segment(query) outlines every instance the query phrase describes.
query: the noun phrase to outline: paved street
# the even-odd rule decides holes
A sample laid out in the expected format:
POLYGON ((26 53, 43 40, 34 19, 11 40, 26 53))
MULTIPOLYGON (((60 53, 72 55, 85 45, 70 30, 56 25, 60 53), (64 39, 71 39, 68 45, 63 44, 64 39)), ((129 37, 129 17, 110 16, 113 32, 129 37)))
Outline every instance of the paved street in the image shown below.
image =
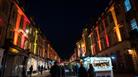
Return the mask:
MULTIPOLYGON (((49 71, 44 71, 42 75, 40 74, 42 73, 36 73, 31 76, 33 77, 49 77, 50 74, 49 71)), ((77 77, 70 74, 66 74, 66 77, 77 77)))
POLYGON ((49 77, 50 73, 49 75, 49 71, 43 71, 42 75, 41 73, 39 73, 33 74, 32 77, 49 77))
MULTIPOLYGON (((31 77, 50 77, 49 74, 50 76, 49 71, 44 71, 42 75, 40 73, 38 74, 39 73, 33 74, 33 76, 31 77)), ((136 77, 138 76, 134 76, 133 74, 114 74, 114 77, 136 77)), ((66 77, 76 77, 78 76, 74 76, 71 74, 67 74, 66 72, 66 77)))

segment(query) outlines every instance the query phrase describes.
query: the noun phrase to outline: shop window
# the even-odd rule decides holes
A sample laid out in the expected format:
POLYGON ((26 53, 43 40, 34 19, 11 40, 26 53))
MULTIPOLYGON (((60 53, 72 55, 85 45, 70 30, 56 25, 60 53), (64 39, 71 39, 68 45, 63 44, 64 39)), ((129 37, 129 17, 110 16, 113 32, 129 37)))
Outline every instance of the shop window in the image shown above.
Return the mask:
POLYGON ((131 10, 130 9, 132 8, 130 1, 131 0, 124 0, 125 11, 127 12, 131 10))
POLYGON ((134 17, 130 22, 131 26, 131 27, 132 30, 136 29, 138 32, 138 26, 136 21, 134 17))

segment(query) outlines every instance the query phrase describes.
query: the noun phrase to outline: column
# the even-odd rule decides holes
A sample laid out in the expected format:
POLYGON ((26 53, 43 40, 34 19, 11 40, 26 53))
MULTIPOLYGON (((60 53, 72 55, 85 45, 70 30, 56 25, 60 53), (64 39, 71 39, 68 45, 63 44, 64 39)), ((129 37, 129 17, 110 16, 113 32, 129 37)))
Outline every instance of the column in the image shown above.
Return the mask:
POLYGON ((22 17, 21 12, 18 11, 16 23, 15 27, 14 38, 13 44, 16 45, 17 45, 18 37, 19 34, 18 31, 20 25, 21 17, 21 15, 22 17))
MULTIPOLYGON (((22 34, 21 43, 21 48, 24 48, 25 38, 24 34, 22 34)), ((24 33, 26 28, 27 23, 26 19, 24 17, 23 28, 24 33)))
POLYGON ((114 6, 110 6, 112 7, 108 10, 111 12, 115 26, 115 30, 117 37, 118 41, 121 42, 122 40, 120 32, 119 25, 117 21, 117 18, 115 13, 114 6))
POLYGON ((97 40, 99 48, 100 52, 102 50, 101 46, 101 42, 99 33, 98 29, 98 25, 97 23, 96 30, 98 42, 97 40))
POLYGON ((104 29, 104 35, 106 40, 106 44, 108 48, 109 46, 109 40, 108 35, 106 31, 106 26, 104 17, 102 17, 102 21, 104 29))

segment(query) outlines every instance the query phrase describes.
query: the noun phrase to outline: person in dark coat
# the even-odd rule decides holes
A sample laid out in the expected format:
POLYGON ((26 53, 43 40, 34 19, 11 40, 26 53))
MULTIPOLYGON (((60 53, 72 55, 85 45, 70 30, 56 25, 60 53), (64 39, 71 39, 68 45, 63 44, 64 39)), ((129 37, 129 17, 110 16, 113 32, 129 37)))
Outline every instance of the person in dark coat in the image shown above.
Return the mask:
POLYGON ((82 63, 81 63, 80 67, 78 71, 78 77, 87 77, 87 72, 82 63))
POLYGON ((41 68, 39 64, 37 68, 38 68, 38 73, 42 72, 41 71, 40 72, 41 68))
POLYGON ((22 70, 22 77, 27 77, 26 74, 26 69, 25 65, 23 65, 22 70))
POLYGON ((32 64, 29 69, 30 71, 30 77, 32 76, 33 68, 32 64))
POLYGON ((51 67, 50 71, 51 77, 60 77, 60 68, 57 63, 56 61, 55 61, 53 66, 51 67))
POLYGON ((43 71, 43 67, 42 65, 40 69, 41 74, 42 76, 43 71))
POLYGON ((65 69, 63 65, 61 65, 61 73, 62 77, 65 77, 65 69))
POLYGON ((88 72, 87 70, 88 76, 89 77, 94 77, 94 69, 91 63, 89 66, 88 72))

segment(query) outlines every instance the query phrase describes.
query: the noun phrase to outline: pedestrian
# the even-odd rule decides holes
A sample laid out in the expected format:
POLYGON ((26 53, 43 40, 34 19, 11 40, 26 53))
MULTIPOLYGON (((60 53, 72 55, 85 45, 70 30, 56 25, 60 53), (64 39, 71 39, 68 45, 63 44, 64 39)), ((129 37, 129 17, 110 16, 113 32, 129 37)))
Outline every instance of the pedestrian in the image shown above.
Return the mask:
POLYGON ((38 68, 38 73, 39 75, 40 71, 41 68, 39 64, 37 68, 38 68))
POLYGON ((26 69, 25 65, 23 65, 22 70, 22 77, 27 77, 26 74, 26 69))
POLYGON ((64 77, 65 77, 65 70, 64 65, 61 65, 61 76, 64 77))
POLYGON ((78 68, 76 64, 74 67, 74 72, 76 76, 77 74, 77 70, 78 68))
POLYGON ((87 72, 88 76, 89 77, 94 77, 94 69, 92 65, 93 64, 89 64, 89 68, 87 72))
POLYGON ((42 76, 43 70, 43 64, 40 69, 41 74, 42 76))
POLYGON ((51 77, 60 77, 60 68, 57 63, 56 61, 55 61, 53 66, 51 67, 50 71, 51 77))
POLYGON ((29 69, 30 73, 30 77, 32 76, 33 69, 33 65, 31 65, 29 69))
POLYGON ((81 62, 80 67, 78 71, 78 77, 87 77, 87 72, 82 63, 81 62))

